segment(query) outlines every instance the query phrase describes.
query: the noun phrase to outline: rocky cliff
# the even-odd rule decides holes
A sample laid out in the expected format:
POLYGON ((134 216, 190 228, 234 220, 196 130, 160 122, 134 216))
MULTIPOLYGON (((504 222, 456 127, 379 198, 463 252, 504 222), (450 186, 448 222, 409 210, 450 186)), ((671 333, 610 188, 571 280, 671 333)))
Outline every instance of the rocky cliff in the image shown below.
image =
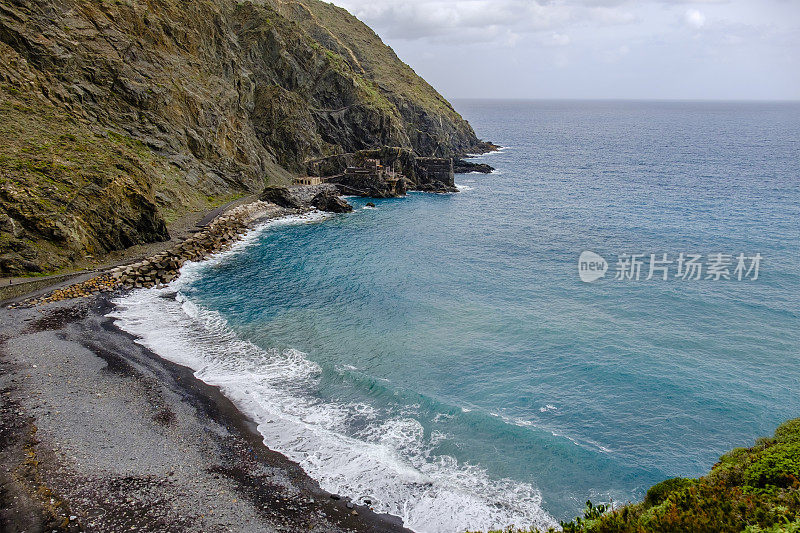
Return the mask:
POLYGON ((0 233, 0 274, 51 271, 89 256, 168 237, 166 223, 189 210, 203 209, 232 197, 261 190, 265 184, 282 184, 306 169, 309 160, 385 146, 399 147, 421 156, 454 156, 482 147, 471 128, 435 90, 398 59, 374 32, 342 9, 316 0, 195 0, 1 0, 0 5, 0 233))

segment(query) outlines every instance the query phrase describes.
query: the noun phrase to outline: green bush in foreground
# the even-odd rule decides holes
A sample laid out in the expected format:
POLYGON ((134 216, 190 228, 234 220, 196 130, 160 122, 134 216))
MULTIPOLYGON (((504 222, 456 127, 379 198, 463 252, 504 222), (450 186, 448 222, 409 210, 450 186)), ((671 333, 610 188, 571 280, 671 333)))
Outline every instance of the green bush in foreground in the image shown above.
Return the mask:
MULTIPOLYGON (((788 533, 800 533, 800 418, 785 422, 777 429, 773 438, 759 439, 753 447, 736 449, 721 457, 709 474, 698 479, 675 478, 664 481, 650 488, 643 502, 629 505, 610 511, 603 506, 595 506, 588 502, 583 516, 561 524, 564 531, 570 533, 681 532, 788 533)), ((537 530, 508 529, 492 533, 533 533, 537 530)))

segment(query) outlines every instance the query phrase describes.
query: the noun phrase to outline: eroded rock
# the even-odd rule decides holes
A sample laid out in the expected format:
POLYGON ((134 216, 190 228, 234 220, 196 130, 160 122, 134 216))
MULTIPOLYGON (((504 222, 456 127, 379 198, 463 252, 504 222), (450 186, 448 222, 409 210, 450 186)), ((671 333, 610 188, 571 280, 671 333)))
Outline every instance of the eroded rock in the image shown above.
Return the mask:
POLYGON ((353 207, 338 195, 338 193, 327 190, 321 192, 315 196, 311 203, 311 205, 322 211, 337 213, 353 212, 353 207))

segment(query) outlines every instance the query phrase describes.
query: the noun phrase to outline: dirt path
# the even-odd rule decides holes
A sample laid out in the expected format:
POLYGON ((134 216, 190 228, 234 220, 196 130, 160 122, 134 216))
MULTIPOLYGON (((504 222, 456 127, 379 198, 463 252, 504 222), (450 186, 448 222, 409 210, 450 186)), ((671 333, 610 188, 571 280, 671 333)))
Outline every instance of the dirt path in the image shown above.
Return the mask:
POLYGON ((133 263, 167 250, 184 241, 218 216, 239 205, 255 201, 258 195, 250 195, 227 203, 210 211, 195 212, 187 214, 168 225, 170 240, 133 246, 124 250, 112 252, 101 258, 88 260, 83 264, 78 264, 70 271, 48 276, 0 278, 0 303, 16 300, 23 296, 34 296, 58 288, 89 279, 97 273, 117 266, 133 263))

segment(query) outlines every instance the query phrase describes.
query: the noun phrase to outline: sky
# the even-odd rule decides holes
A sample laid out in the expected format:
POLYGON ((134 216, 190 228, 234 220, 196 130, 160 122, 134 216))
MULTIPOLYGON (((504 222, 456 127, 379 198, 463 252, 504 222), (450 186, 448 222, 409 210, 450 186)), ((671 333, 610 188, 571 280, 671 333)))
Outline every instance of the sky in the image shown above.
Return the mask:
POLYGON ((800 100, 800 0, 333 0, 373 28, 412 68, 448 98, 565 98, 753 100, 800 100))

